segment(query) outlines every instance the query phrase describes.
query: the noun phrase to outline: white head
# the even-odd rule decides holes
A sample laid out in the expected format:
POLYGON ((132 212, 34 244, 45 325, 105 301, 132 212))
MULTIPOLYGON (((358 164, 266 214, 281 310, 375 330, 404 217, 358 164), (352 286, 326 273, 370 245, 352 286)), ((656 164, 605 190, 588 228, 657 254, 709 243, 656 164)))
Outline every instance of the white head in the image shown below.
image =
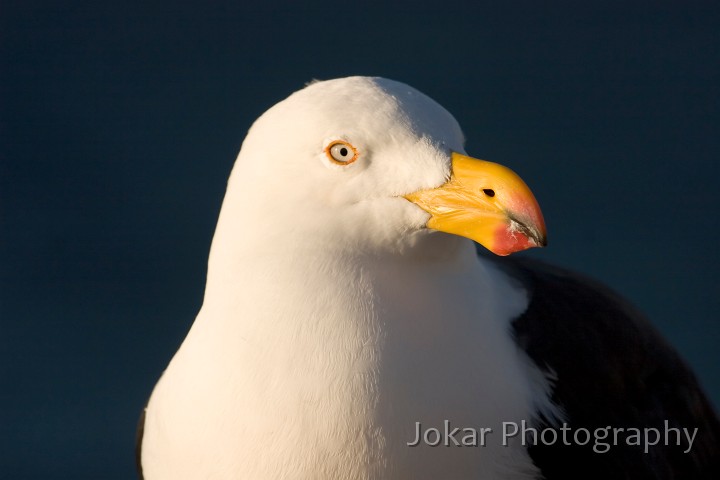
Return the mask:
POLYGON ((224 259, 230 251, 258 251, 286 246, 352 249, 358 251, 403 252, 432 229, 473 238, 497 253, 505 254, 544 242, 544 227, 539 209, 531 193, 518 177, 503 167, 464 156, 462 131, 453 116, 432 99, 405 84, 380 78, 351 77, 313 83, 272 107, 255 122, 245 140, 232 173, 213 245, 213 251, 222 250, 224 259), (502 246, 498 244, 500 236, 509 238, 502 246))

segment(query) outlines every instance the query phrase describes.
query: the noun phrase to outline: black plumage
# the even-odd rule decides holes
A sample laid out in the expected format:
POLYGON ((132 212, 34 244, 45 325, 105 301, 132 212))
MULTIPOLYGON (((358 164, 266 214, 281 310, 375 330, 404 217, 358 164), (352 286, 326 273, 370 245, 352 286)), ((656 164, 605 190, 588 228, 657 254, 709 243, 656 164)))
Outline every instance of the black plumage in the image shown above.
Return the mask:
POLYGON ((585 428, 591 431, 604 427, 636 428, 656 428, 663 432, 667 421, 670 428, 698 428, 691 450, 686 439, 681 436, 681 445, 675 445, 675 437, 665 446, 663 441, 644 452, 644 446, 628 445, 622 438, 605 453, 594 452, 592 441, 587 446, 537 443, 529 448, 530 455, 547 480, 568 479, 720 479, 720 423, 693 373, 644 316, 622 298, 603 285, 574 273, 520 256, 494 260, 529 291, 530 301, 526 312, 512 323, 517 342, 537 365, 555 376, 552 398, 564 413, 567 425, 573 429, 585 428))

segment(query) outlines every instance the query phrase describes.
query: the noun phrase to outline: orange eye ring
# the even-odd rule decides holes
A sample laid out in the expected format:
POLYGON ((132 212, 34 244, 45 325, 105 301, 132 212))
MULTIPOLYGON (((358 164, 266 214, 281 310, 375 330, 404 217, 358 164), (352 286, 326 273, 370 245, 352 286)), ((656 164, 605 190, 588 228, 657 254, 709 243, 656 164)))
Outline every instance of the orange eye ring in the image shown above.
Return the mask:
POLYGON ((337 165, 348 165, 356 161, 359 155, 358 151, 353 145, 348 142, 340 140, 337 140, 330 143, 325 149, 326 155, 331 162, 337 165))

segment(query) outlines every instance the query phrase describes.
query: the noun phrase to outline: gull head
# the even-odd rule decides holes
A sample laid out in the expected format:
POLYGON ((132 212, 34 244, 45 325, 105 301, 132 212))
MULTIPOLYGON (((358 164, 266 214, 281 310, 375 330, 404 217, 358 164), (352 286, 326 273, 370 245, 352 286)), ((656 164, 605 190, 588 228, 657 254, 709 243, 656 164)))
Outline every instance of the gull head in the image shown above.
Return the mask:
POLYGON ((312 83, 269 109, 252 126, 244 142, 230 178, 213 248, 282 248, 287 245, 358 251, 407 251, 427 237, 449 234, 474 240, 496 254, 505 255, 546 243, 545 224, 538 204, 528 187, 513 171, 498 164, 469 157, 464 149, 464 138, 460 127, 451 114, 431 98, 405 84, 381 78, 350 77, 312 83))

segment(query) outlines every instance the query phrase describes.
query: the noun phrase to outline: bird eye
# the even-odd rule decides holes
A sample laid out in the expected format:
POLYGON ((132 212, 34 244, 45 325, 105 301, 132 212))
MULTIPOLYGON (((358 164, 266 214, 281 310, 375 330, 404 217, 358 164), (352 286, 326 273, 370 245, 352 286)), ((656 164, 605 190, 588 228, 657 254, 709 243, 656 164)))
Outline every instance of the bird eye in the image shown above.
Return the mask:
POLYGON ((335 164, 346 165, 354 162, 358 158, 358 153, 354 146, 347 142, 343 141, 334 141, 326 147, 325 152, 329 159, 335 164))

